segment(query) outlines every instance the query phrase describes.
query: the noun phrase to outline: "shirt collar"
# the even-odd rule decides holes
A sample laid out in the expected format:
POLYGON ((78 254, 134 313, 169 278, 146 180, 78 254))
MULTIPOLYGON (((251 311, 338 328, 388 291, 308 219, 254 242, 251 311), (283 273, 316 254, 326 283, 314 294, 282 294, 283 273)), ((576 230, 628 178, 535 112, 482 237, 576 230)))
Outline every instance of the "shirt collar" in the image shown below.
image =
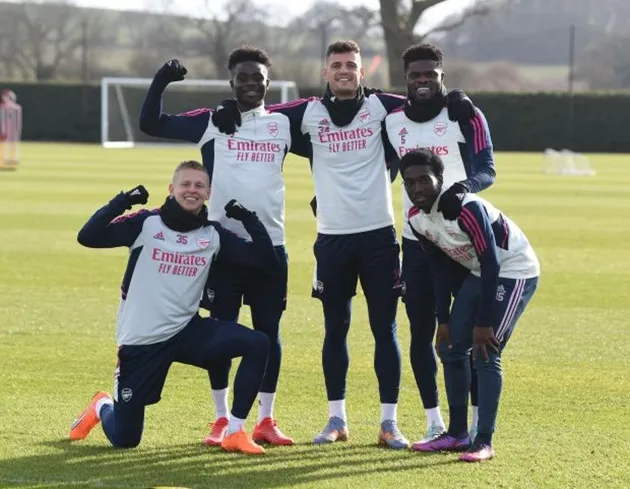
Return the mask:
POLYGON ((241 113, 241 117, 245 117, 258 115, 262 115, 267 113, 264 103, 260 105, 260 106, 250 110, 241 113))

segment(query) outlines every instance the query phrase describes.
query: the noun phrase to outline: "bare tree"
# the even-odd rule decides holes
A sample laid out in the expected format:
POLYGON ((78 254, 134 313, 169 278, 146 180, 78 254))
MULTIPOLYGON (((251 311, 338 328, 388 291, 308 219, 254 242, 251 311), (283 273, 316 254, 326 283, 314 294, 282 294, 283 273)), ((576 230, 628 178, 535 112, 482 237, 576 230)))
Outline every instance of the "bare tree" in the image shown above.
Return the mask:
POLYGON ((448 0, 380 0, 380 6, 381 22, 385 39, 389 69, 390 84, 395 84, 402 74, 400 59, 404 50, 412 44, 419 42, 431 34, 448 31, 461 25, 471 17, 487 14, 493 6, 499 4, 503 0, 474 0, 471 5, 465 8, 459 13, 446 19, 440 24, 421 33, 417 33, 417 26, 426 12, 431 8, 448 0))
POLYGON ((215 65, 217 76, 225 77, 229 54, 232 50, 242 44, 264 44, 268 34, 268 26, 269 20, 265 8, 255 6, 250 0, 237 0, 227 1, 221 10, 224 16, 220 17, 211 8, 212 0, 205 0, 205 16, 191 20, 192 24, 199 35, 194 43, 196 54, 209 57, 215 65))
POLYGON ((612 36, 602 42, 596 43, 587 48, 583 60, 578 66, 576 79, 587 83, 590 89, 600 90, 605 89, 630 89, 630 36, 626 35, 612 36))
POLYGON ((146 77, 151 77, 164 62, 171 59, 180 57, 185 58, 187 53, 185 46, 187 38, 191 36, 189 18, 170 14, 171 0, 163 0, 159 7, 150 13, 146 12, 125 15, 123 19, 124 30, 129 39, 127 48, 131 53, 128 63, 130 73, 137 76, 146 77))
POLYGON ((83 12, 72 4, 70 0, 41 2, 31 1, 12 6, 4 11, 3 16, 2 36, 3 41, 2 60, 10 72, 17 68, 25 78, 33 78, 39 81, 55 78, 60 65, 73 57, 83 40, 82 34, 83 12))
POLYGON ((320 0, 303 14, 292 21, 288 27, 292 34, 291 45, 301 47, 303 55, 312 55, 317 52, 323 59, 328 44, 336 39, 351 39, 361 44, 365 41, 372 44, 380 22, 378 12, 363 6, 348 8, 341 3, 334 1, 324 1, 320 0))

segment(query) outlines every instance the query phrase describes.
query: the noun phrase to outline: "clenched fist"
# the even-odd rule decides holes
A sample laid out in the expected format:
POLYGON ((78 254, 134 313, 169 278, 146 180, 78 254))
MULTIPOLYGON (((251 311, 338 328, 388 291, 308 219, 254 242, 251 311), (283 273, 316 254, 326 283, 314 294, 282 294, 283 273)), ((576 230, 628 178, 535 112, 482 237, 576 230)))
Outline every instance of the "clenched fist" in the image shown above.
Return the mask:
POLYGON ((165 63, 157 72, 156 77, 160 78, 167 83, 184 80, 187 70, 183 64, 177 59, 173 59, 165 63))

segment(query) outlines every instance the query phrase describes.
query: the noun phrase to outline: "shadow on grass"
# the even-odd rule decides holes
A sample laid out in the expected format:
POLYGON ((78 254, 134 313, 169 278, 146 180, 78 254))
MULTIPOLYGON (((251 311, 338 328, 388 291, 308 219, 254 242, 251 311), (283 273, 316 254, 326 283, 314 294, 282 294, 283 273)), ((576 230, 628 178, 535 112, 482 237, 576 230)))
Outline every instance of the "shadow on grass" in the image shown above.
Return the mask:
POLYGON ((409 451, 399 452, 365 444, 336 444, 332 446, 299 445, 292 447, 270 447, 264 456, 248 456, 223 452, 220 448, 211 448, 194 444, 151 447, 122 450, 104 446, 86 445, 61 440, 42 443, 55 452, 43 455, 8 458, 0 461, 0 483, 11 481, 21 485, 43 483, 55 487, 70 483, 74 486, 97 487, 145 488, 156 486, 174 486, 192 488, 227 488, 254 487, 258 489, 284 487, 330 480, 368 477, 379 474, 418 471, 457 462, 453 456, 417 454, 409 451))

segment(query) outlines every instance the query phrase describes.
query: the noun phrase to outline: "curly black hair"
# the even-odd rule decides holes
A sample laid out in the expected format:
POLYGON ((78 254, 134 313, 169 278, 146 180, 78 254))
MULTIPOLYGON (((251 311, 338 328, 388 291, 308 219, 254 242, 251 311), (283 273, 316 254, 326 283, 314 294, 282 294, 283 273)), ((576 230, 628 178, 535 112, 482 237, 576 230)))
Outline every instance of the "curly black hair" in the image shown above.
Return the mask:
POLYGON ((404 154, 399 163, 399 169, 402 177, 404 178, 405 171, 412 166, 428 166, 441 184, 443 180, 444 164, 441 158, 430 151, 426 149, 415 149, 404 154))
POLYGON ((234 50, 230 53, 228 60, 228 68, 231 72, 235 66, 240 63, 250 61, 262 64, 268 68, 271 66, 271 59, 267 53, 262 49, 254 46, 244 45, 234 50))
POLYGON ((433 44, 427 43, 412 45, 403 52, 402 57, 404 69, 407 69, 408 65, 412 62, 420 60, 429 60, 436 61, 439 68, 443 68, 443 53, 440 48, 433 44))

